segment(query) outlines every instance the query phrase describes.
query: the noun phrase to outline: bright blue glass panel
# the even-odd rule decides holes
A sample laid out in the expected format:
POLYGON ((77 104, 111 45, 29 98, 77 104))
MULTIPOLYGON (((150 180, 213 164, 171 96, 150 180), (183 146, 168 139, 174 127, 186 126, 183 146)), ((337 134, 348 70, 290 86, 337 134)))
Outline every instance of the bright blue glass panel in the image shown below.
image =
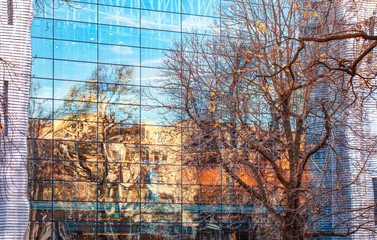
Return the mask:
POLYGON ((63 61, 55 60, 54 63, 54 77, 55 79, 76 80, 84 81, 96 79, 96 74, 97 64, 95 63, 73 62, 75 61, 63 61))
POLYGON ((167 49, 173 46, 173 43, 176 42, 180 41, 180 33, 174 32, 163 31, 153 30, 142 29, 141 32, 141 46, 144 47, 167 49))
POLYGON ((99 45, 99 62, 104 63, 116 64, 127 65, 139 65, 140 63, 140 49, 138 48, 120 46, 106 45, 99 45))
POLYGON ((52 98, 52 89, 53 81, 50 79, 45 79, 31 78, 31 84, 30 89, 31 89, 30 93, 30 97, 43 98, 52 98))
POLYGON ((68 40, 77 41, 96 42, 97 36, 97 26, 96 24, 84 23, 75 22, 61 21, 55 20, 54 27, 54 35, 55 39, 61 39, 68 40))
POLYGON ((68 4, 64 3, 59 6, 55 7, 54 16, 55 19, 69 20, 71 21, 92 22, 96 22, 97 20, 97 5, 84 3, 72 3, 68 4))
POLYGON ((147 49, 142 49, 141 52, 142 59, 141 60, 141 64, 142 66, 155 67, 162 67, 163 63, 163 61, 165 58, 164 52, 163 50, 147 49))
POLYGON ((99 4, 108 5, 116 6, 125 7, 139 8, 139 5, 140 1, 138 0, 99 0, 99 4))
POLYGON ((218 12, 219 0, 182 0, 182 5, 183 9, 182 13, 199 15, 212 16, 219 16, 218 12))
POLYGON ((153 10, 163 11, 170 12, 180 12, 180 8, 181 2, 180 0, 141 0, 141 7, 142 9, 153 10))
POLYGON ((97 46, 96 44, 86 43, 77 42, 65 41, 60 41, 56 40, 55 43, 54 55, 56 59, 72 60, 85 61, 96 62, 97 60, 97 46))
POLYGON ((33 60, 31 75, 33 77, 48 78, 52 78, 52 60, 48 59, 43 59, 37 58, 33 60))
POLYGON ((116 26, 99 25, 99 43, 103 43, 121 45, 136 46, 140 46, 140 38, 139 34, 140 30, 135 28, 120 27, 116 26))
POLYGON ((180 31, 181 27, 181 15, 179 14, 169 13, 163 12, 149 11, 143 10, 141 14, 141 27, 144 28, 159 29, 163 30, 180 31))
POLYGON ((32 52, 32 56, 35 57, 48 58, 52 58, 52 40, 50 39, 32 38, 32 47, 33 45, 32 52))
POLYGON ((99 23, 106 24, 115 25, 119 25, 129 27, 139 27, 139 12, 141 12, 137 9, 133 9, 117 7, 105 6, 99 6, 99 23))
POLYGON ((53 25, 52 27, 52 22, 50 19, 46 19, 34 18, 31 30, 31 36, 34 37, 52 38, 52 31, 53 25))

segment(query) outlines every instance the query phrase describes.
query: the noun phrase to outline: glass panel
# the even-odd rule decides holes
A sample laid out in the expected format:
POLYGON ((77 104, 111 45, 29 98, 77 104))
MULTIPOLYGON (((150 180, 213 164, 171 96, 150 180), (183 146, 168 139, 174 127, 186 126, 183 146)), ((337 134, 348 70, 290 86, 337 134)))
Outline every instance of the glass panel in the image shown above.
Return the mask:
POLYGON ((82 161, 97 161, 97 144, 90 142, 86 143, 84 142, 62 141, 55 140, 54 143, 54 159, 57 160, 76 161, 80 159, 82 161))
POLYGON ((51 159, 52 157, 52 141, 48 140, 44 140, 30 139, 28 145, 29 150, 28 148, 29 159, 36 159, 34 160, 43 159, 51 159))
POLYGON ((99 6, 99 21, 97 22, 104 24, 116 25, 120 25, 126 27, 138 27, 140 26, 139 21, 139 15, 140 10, 136 9, 125 8, 117 7, 103 6, 99 6))
POLYGON ((164 31, 142 29, 141 32, 141 46, 144 47, 156 48, 165 49, 172 48, 173 44, 180 41, 180 33, 164 31))
MULTIPOLYGON (((140 231, 141 231, 140 238, 143 239, 167 239, 171 238, 175 239, 179 239, 181 235, 181 228, 180 221, 179 219, 175 220, 173 216, 172 217, 171 223, 164 223, 152 222, 154 217, 151 212, 151 214, 146 213, 142 216, 146 223, 142 223, 140 231)), ((156 209, 160 208, 164 208, 165 207, 159 206, 155 206, 156 209)), ((155 219, 159 220, 158 215, 156 215, 155 219)), ((170 208, 173 208, 177 207, 178 209, 178 206, 173 206, 170 208)), ((205 239, 203 238, 198 238, 201 239, 205 239)), ((163 214, 162 212, 161 215, 163 214)))
POLYGON ((142 47, 141 51, 141 55, 142 59, 141 60, 141 64, 142 66, 153 67, 159 67, 163 66, 163 60, 166 58, 163 50, 147 49, 143 49, 142 47))
POLYGON ((96 141, 97 139, 97 124, 94 122, 75 121, 71 121, 55 120, 54 123, 54 139, 72 140, 83 141, 96 141))
POLYGON ((202 17, 190 15, 182 15, 182 31, 187 32, 195 32, 205 34, 211 34, 213 30, 212 30, 211 26, 215 26, 215 21, 216 19, 208 17, 202 17))
POLYGON ((84 23, 61 21, 55 20, 54 27, 54 35, 55 39, 60 39, 77 41, 96 42, 97 36, 97 26, 96 24, 84 23))
POLYGON ((95 62, 97 61, 97 45, 95 44, 85 43, 66 41, 55 41, 54 57, 58 59, 86 61, 95 62))
POLYGON ((32 38, 32 56, 35 57, 48 58, 52 58, 52 40, 48 39, 34 38, 32 38))
MULTIPOLYGON (((52 222, 48 221, 51 219, 51 213, 41 213, 40 214, 38 210, 33 210, 32 209, 31 216, 36 216, 38 215, 42 217, 42 216, 47 218, 46 219, 37 219, 41 221, 30 221, 27 233, 26 239, 32 240, 36 239, 40 239, 41 235, 45 232, 47 238, 50 237, 52 230, 51 231, 52 226, 52 222), (41 220, 46 220, 44 221, 41 220)), ((39 209, 39 205, 38 207, 34 207, 38 209, 39 209)), ((40 217, 36 217, 34 218, 38 218, 40 217)))
POLYGON ((98 224, 98 239, 104 240, 117 239, 126 239, 124 240, 138 239, 143 240, 139 236, 139 225, 138 223, 140 220, 139 212, 138 212, 138 206, 135 207, 137 211, 133 211, 129 206, 125 207, 121 204, 113 206, 109 206, 105 205, 106 207, 100 214, 100 221, 98 224), (117 212, 112 211, 113 208, 118 209, 118 205, 120 210, 117 212))
POLYGON ((45 181, 37 181, 31 180, 33 181, 29 181, 29 196, 30 200, 41 201, 50 201, 52 198, 52 186, 51 182, 45 181))
POLYGON ((116 26, 99 25, 99 43, 113 44, 120 45, 136 46, 140 46, 140 40, 139 35, 140 30, 135 28, 120 27, 116 26))
POLYGON ((169 110, 165 108, 156 107, 144 106, 141 111, 141 120, 143 124, 150 125, 165 125, 165 126, 177 124, 179 120, 179 116, 178 116, 174 114, 170 108, 169 110))
POLYGON ((48 59, 41 59, 37 58, 33 60, 32 65, 31 76, 34 77, 48 78, 52 78, 52 60, 48 59))
POLYGON ((97 5, 93 4, 79 3, 73 3, 73 2, 69 4, 64 3, 62 4, 55 4, 54 14, 54 18, 57 19, 85 22, 93 22, 93 23, 97 22, 97 5))
POLYGON ((31 29, 31 36, 34 37, 52 38, 52 21, 48 19, 34 18, 33 21, 31 29))
POLYGON ((107 83, 124 84, 139 85, 140 83, 140 68, 138 67, 124 66, 114 65, 110 65, 101 64, 99 67, 98 74, 99 82, 107 83))
POLYGON ((139 123, 140 115, 140 106, 130 105, 111 104, 107 103, 100 103, 98 107, 98 109, 99 121, 104 122, 113 122, 118 123, 123 122, 121 123, 137 124, 139 123))
POLYGON ((50 180, 52 177, 52 173, 53 171, 52 166, 52 162, 49 160, 46 161, 42 160, 30 160, 29 162, 29 166, 28 170, 29 174, 29 178, 35 180, 41 180, 45 179, 46 180, 50 180))
POLYGON ((155 68, 143 68, 145 67, 141 68, 141 85, 148 86, 153 86, 151 87, 158 86, 162 86, 166 83, 166 79, 164 76, 164 74, 163 69, 155 68))
POLYGON ((140 50, 139 48, 127 47, 120 46, 104 45, 100 45, 99 48, 99 61, 102 63, 120 64, 123 65, 139 65, 140 63, 140 50))
POLYGON ((29 119, 28 124, 28 134, 29 138, 52 139, 52 122, 51 120, 41 119, 29 119))
MULTIPOLYGON (((103 122, 98 124, 99 134, 99 141, 104 141, 109 143, 114 142, 132 143, 136 143, 139 141, 140 131, 140 127, 137 125, 120 124, 112 123, 107 123, 103 122)), ((122 161, 125 161, 125 155, 122 155, 122 161)))
POLYGON ((181 18, 180 14, 177 14, 162 12, 149 11, 143 10, 141 14, 141 27, 144 28, 148 28, 165 30, 180 31, 181 23, 181 18))
POLYGON ((182 0, 183 11, 181 12, 188 14, 202 15, 211 16, 217 16, 219 15, 218 10, 220 0, 182 0))
POLYGON ((31 87, 30 93, 30 97, 43 98, 52 98, 52 86, 53 81, 49 79, 45 79, 31 78, 31 84, 30 89, 31 87))
POLYGON ((140 88, 138 87, 121 84, 99 84, 98 88, 99 90, 99 101, 101 102, 112 103, 133 104, 137 105, 140 101, 140 88))
MULTIPOLYGON (((141 167, 143 172, 145 172, 146 176, 146 183, 151 184, 151 183, 172 184, 180 184, 181 182, 181 173, 180 166, 178 166, 161 164, 156 160, 159 160, 158 157, 162 158, 163 156, 162 154, 160 157, 157 152, 149 151, 151 157, 156 159, 153 159, 155 163, 154 164, 144 161, 148 164, 142 164, 141 167)), ((169 191, 165 189, 164 189, 163 191, 169 191)))
POLYGON ((85 63, 79 62, 65 61, 61 61, 55 60, 54 63, 54 73, 55 79, 77 80, 85 81, 90 80, 96 79, 97 78, 96 74, 97 64, 95 63, 85 63))
MULTIPOLYGON (((139 163, 140 159, 140 149, 137 144, 113 143, 101 143, 100 153, 101 155, 99 161, 108 162, 117 162, 124 163, 120 167, 125 175, 127 172, 131 172, 135 171, 135 173, 130 174, 134 177, 139 177, 133 175, 139 175, 139 165, 131 165, 128 163, 139 163)), ((121 178, 123 182, 128 183, 133 181, 130 180, 135 180, 137 179, 130 176, 123 175, 121 178)))
POLYGON ((181 139, 180 126, 168 127, 170 126, 155 126, 143 125, 141 137, 144 144, 149 144, 144 147, 148 150, 151 148, 158 153, 159 157, 158 156, 159 161, 163 161, 164 164, 179 164, 180 161, 173 163, 176 159, 170 159, 170 157, 175 155, 179 155, 180 151, 179 147, 181 139), (162 146, 161 144, 166 144, 162 146), (165 145, 169 145, 170 146, 165 146, 165 145))
POLYGON ((141 0, 141 7, 142 9, 155 10, 170 12, 180 12, 180 8, 181 2, 180 0, 169 1, 165 0, 157 0, 159 1, 153 0, 141 0))
POLYGON ((29 118, 42 118, 51 119, 52 117, 52 100, 44 99, 30 99, 29 104, 29 118))
POLYGON ((59 119, 63 118, 69 120, 93 121, 97 121, 97 114, 96 116, 97 108, 97 103, 87 102, 69 101, 65 101, 55 100, 54 103, 54 119, 59 119))
MULTIPOLYGON (((54 173, 54 180, 75 181, 80 181, 93 182, 96 180, 97 170, 97 162, 92 162, 84 161, 86 157, 82 154, 79 154, 79 158, 84 160, 79 162, 75 161, 55 161, 53 165, 55 170, 54 173)), ((79 184, 78 188, 88 192, 87 198, 91 195, 89 194, 91 188, 93 192, 92 195, 95 194, 95 187, 93 184, 86 186, 87 183, 82 182, 77 184, 79 184)), ((79 195, 80 199, 85 199, 81 201, 87 201, 85 196, 79 190, 79 195)), ((94 195, 93 199, 95 199, 95 195, 94 195)))
POLYGON ((36 227, 35 223, 37 223, 33 221, 47 221, 51 220, 52 216, 52 203, 50 202, 43 201, 39 202, 33 202, 30 206, 30 220, 32 220, 34 224, 30 224, 29 226, 30 230, 36 227))
POLYGON ((54 98, 57 99, 70 100, 85 101, 96 102, 97 100, 97 85, 96 83, 86 82, 81 82, 65 81, 55 80, 54 83, 54 98))
POLYGON ((51 18, 53 14, 52 13, 54 1, 48 0, 44 1, 41 1, 35 2, 33 6, 34 8, 34 17, 38 17, 51 18))
POLYGON ((140 1, 138 0, 99 0, 99 4, 108 5, 117 6, 126 7, 139 8, 139 5, 140 1))

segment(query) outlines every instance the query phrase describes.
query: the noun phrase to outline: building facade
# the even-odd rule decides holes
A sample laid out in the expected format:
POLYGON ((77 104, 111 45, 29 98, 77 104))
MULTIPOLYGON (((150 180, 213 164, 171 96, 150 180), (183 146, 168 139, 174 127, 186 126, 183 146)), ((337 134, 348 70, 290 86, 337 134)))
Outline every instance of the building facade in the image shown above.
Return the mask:
MULTIPOLYGON (((261 210, 243 202, 241 191, 216 164, 193 164, 180 148, 193 130, 181 115, 174 115, 164 107, 165 97, 159 94, 164 79, 162 72, 164 53, 175 41, 179 42, 193 30, 202 33, 210 33, 210 25, 219 20, 218 7, 221 0, 84 0, 70 1, 48 0, 36 2, 31 37, 33 48, 33 68, 29 76, 31 53, 29 32, 32 16, 32 2, 17 0, 1 1, 0 52, 2 63, 0 70, 4 79, 0 88, 3 98, 0 126, 4 142, 9 150, 2 158, 0 218, 0 239, 30 239, 254 239, 253 232, 261 231, 252 213, 264 214, 261 210), (30 85, 30 99, 28 125, 26 113, 30 85), (5 74, 9 66, 16 74, 5 74), (27 177, 29 190, 26 194, 27 177)), ((354 206, 371 204, 372 175, 364 175, 360 186, 367 184, 368 188, 357 188, 351 193, 354 206), (366 199, 364 204, 358 199, 366 199)), ((355 239, 374 237, 361 232, 355 239)), ((367 10, 365 16, 373 15, 373 11, 367 10)), ((240 173, 247 179, 249 173, 240 173)), ((374 113, 370 112, 369 119, 373 119, 374 113)))
POLYGON ((32 30, 33 60, 29 114, 29 184, 30 218, 27 239, 190 239, 251 238, 246 229, 251 228, 247 207, 239 208, 234 198, 238 190, 226 178, 218 166, 202 166, 186 164, 180 148, 186 127, 181 116, 173 116, 160 102, 164 97, 155 100, 149 96, 158 96, 163 79, 160 75, 165 51, 193 30, 203 33, 210 30, 209 25, 218 19, 218 1, 198 0, 171 1, 167 0, 87 0, 67 3, 63 1, 45 1, 35 10, 32 30), (236 214, 240 218, 232 224, 227 224, 236 214))

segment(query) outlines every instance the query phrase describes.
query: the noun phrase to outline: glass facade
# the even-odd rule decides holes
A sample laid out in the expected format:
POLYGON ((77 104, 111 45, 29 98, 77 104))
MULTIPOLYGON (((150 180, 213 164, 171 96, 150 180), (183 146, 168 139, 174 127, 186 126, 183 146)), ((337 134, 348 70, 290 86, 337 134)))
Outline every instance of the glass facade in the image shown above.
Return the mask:
MULTIPOLYGON (((241 204, 243 196, 237 186, 227 178, 219 166, 191 161, 181 151, 182 141, 188 137, 193 130, 184 124, 182 117, 166 110, 161 102, 165 98, 158 93, 162 83, 161 69, 165 51, 194 29, 203 34, 211 31, 209 25, 218 19, 218 0, 87 0, 66 3, 62 1, 50 0, 36 10, 32 28, 33 60, 29 114, 29 185, 30 215, 28 239, 251 239, 251 205, 241 204)), ((246 178, 248 173, 239 173, 246 178)))

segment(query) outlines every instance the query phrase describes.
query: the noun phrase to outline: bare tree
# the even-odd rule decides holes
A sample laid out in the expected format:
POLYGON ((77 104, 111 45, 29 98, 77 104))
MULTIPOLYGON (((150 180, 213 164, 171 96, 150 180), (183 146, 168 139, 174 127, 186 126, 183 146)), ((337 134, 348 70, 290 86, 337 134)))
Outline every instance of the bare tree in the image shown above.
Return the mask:
POLYGON ((376 135, 368 130, 375 112, 372 108, 376 75, 373 50, 377 44, 377 37, 373 35, 374 17, 366 18, 362 11, 366 7, 344 1, 252 0, 237 0, 226 3, 221 10, 221 18, 211 33, 204 35, 193 33, 177 44, 167 55, 165 75, 170 79, 165 84, 163 90, 172 100, 162 103, 168 108, 184 116, 187 129, 184 145, 186 164, 220 167, 243 196, 239 203, 252 205, 261 211, 256 220, 260 222, 264 212, 267 216, 264 221, 273 227, 263 238, 300 239, 318 237, 346 237, 361 231, 374 231, 374 202, 369 192, 374 171, 372 162, 375 156, 376 135), (355 204, 360 198, 370 198, 362 204, 355 204))

